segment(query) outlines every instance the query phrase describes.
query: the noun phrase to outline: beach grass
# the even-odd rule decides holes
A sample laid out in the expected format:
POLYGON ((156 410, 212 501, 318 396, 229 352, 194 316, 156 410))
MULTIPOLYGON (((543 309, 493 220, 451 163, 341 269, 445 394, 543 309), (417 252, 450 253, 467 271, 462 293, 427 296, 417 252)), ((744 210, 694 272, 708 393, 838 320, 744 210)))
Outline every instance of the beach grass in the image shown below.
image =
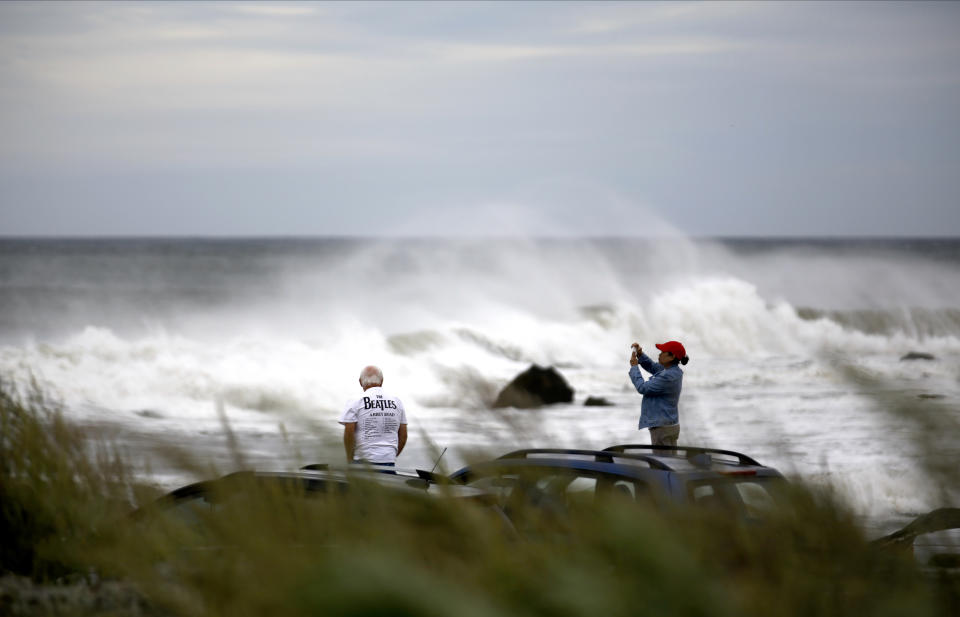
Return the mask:
POLYGON ((2 536, 0 614, 244 616, 248 615, 551 616, 639 615, 952 615, 960 613, 960 582, 953 576, 932 576, 917 566, 908 552, 882 550, 869 543, 839 495, 793 483, 787 507, 772 512, 762 525, 711 512, 673 506, 665 510, 620 500, 581 504, 562 517, 538 510, 514 513, 524 524, 516 534, 484 503, 399 495, 374 485, 359 485, 347 493, 324 493, 310 500, 287 487, 240 486, 241 500, 224 494, 222 508, 175 518, 147 508, 138 518, 129 516, 134 508, 152 503, 158 491, 134 477, 117 450, 66 422, 58 406, 35 388, 21 395, 5 383, 0 390, 2 536))

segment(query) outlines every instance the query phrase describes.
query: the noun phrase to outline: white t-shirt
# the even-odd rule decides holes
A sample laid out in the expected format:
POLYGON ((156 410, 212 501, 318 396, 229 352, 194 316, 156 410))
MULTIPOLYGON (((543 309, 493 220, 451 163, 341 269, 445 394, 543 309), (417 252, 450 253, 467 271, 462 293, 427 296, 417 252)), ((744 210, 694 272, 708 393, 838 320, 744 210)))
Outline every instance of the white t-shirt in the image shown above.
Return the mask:
POLYGON ((374 463, 395 463, 398 446, 398 435, 399 425, 407 423, 404 407, 401 401, 384 393, 380 386, 366 389, 362 397, 347 404, 339 422, 343 424, 356 422, 356 445, 354 453, 354 460, 362 460, 374 463))

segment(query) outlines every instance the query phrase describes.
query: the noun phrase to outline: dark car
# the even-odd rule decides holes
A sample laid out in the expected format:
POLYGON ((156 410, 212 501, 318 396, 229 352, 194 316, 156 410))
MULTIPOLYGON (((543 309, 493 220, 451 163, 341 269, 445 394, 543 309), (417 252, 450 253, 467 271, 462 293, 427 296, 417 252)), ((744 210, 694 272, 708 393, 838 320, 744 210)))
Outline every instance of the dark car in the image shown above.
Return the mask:
POLYGON ((757 519, 784 502, 786 480, 777 470, 763 465, 746 455, 734 451, 684 446, 658 446, 639 444, 622 444, 599 450, 555 449, 525 449, 506 454, 494 460, 468 466, 450 475, 453 481, 497 494, 508 516, 522 506, 533 506, 553 511, 563 511, 578 503, 591 503, 601 496, 618 497, 655 506, 671 504, 689 504, 696 507, 715 508, 749 519, 757 519))
POLYGON ((134 520, 148 524, 159 520, 196 528, 208 527, 217 517, 245 515, 259 507, 274 510, 291 499, 299 503, 321 502, 323 497, 334 497, 342 495, 359 495, 375 497, 381 502, 408 499, 448 499, 474 502, 503 517, 494 497, 481 489, 454 484, 444 476, 421 470, 398 470, 366 466, 332 467, 325 464, 313 464, 296 471, 239 471, 216 479, 199 482, 178 488, 133 513, 134 520))

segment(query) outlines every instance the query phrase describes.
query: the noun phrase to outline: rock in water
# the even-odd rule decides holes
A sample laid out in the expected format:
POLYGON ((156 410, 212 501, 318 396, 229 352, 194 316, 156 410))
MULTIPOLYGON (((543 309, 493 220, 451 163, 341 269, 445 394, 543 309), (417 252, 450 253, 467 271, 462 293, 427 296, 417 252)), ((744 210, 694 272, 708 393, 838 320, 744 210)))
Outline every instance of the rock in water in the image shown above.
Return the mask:
POLYGON ((602 397, 589 396, 584 402, 584 406, 613 406, 613 403, 602 397))
POLYGON ((574 391, 560 374, 552 367, 543 368, 533 364, 529 369, 520 374, 501 390, 493 406, 495 408, 507 407, 526 408, 533 408, 548 404, 572 402, 574 391))
POLYGON ((912 360, 935 360, 935 356, 931 354, 923 352, 911 351, 904 355, 900 359, 901 361, 912 360))

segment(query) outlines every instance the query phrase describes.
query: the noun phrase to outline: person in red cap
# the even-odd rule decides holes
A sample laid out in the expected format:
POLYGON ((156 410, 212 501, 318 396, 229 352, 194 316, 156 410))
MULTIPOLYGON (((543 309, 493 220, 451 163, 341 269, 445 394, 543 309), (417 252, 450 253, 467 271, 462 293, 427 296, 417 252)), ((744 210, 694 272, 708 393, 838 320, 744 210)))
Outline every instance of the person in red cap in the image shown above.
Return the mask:
POLYGON ((643 396, 638 429, 649 428, 652 445, 676 446, 680 431, 678 402, 682 387, 683 373, 679 365, 686 365, 689 360, 683 345, 677 340, 655 345, 660 352, 657 363, 644 354, 638 343, 633 343, 630 364, 629 375, 638 392, 643 396), (639 366, 651 373, 651 377, 645 381, 640 372, 639 366))

